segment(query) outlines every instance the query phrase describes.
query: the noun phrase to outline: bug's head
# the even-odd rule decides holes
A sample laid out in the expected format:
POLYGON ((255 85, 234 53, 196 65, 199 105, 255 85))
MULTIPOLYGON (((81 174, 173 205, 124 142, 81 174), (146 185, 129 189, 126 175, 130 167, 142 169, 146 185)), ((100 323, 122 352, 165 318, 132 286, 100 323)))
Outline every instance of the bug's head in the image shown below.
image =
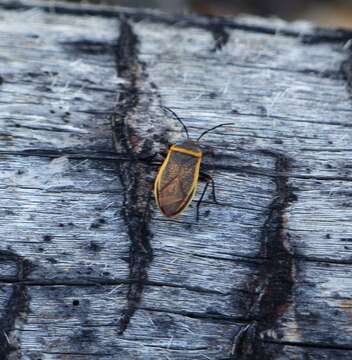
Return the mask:
POLYGON ((188 142, 191 146, 193 144, 199 147, 199 142, 202 137, 208 133, 220 127, 228 125, 234 125, 234 123, 226 123, 220 124, 207 130, 206 130, 200 134, 200 135, 195 141, 190 138, 188 130, 186 126, 183 122, 174 111, 167 107, 163 106, 162 105, 162 109, 169 111, 181 124, 182 125, 187 137, 187 144, 188 142))
POLYGON ((181 141, 175 144, 177 146, 184 148, 188 150, 197 152, 202 150, 201 149, 200 146, 198 142, 190 139, 188 139, 184 141, 181 141))

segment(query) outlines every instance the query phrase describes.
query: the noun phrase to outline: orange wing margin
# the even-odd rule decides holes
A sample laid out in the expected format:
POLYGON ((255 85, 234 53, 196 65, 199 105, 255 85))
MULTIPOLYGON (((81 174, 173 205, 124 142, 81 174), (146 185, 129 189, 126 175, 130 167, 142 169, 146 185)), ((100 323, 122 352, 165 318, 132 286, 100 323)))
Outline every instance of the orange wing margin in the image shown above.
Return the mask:
POLYGON ((201 160, 201 156, 194 156, 188 152, 180 151, 177 149, 173 150, 173 147, 171 147, 165 160, 160 168, 154 184, 154 193, 157 204, 161 212, 168 217, 174 217, 183 211, 191 202, 195 194, 197 186, 199 175, 201 160), (170 164, 170 159, 173 152, 178 152, 183 153, 185 157, 191 156, 196 159, 195 167, 193 171, 193 180, 186 193, 183 191, 182 184, 182 164, 180 165, 170 164), (162 178, 165 174, 165 170, 171 166, 176 166, 176 170, 174 172, 178 174, 174 177, 161 189, 161 182, 162 178), (165 210, 169 208, 169 211, 165 210))

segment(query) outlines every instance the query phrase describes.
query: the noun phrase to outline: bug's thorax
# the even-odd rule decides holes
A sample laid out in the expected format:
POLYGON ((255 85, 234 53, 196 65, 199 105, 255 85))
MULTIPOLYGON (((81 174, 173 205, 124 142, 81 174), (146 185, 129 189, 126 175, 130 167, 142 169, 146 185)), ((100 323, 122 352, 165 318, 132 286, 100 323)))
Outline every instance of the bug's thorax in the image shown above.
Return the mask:
POLYGON ((192 156, 199 158, 202 158, 203 154, 201 149, 199 145, 196 141, 190 140, 186 140, 186 141, 178 143, 175 144, 170 147, 170 151, 179 152, 187 155, 192 156))

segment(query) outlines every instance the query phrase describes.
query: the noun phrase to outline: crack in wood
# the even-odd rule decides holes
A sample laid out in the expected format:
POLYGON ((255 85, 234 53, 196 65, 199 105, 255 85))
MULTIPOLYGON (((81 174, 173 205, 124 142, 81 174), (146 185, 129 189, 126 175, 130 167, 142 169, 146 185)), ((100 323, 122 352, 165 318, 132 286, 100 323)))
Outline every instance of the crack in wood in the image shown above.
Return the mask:
POLYGON ((345 42, 352 38, 352 31, 348 30, 340 29, 330 29, 318 27, 315 27, 313 32, 310 34, 304 34, 301 39, 302 43, 309 45, 312 45, 322 43, 345 42))
POLYGON ((255 319, 250 319, 241 317, 227 316, 223 314, 202 313, 187 311, 163 310, 165 309, 146 307, 142 306, 141 309, 151 312, 161 313, 174 314, 184 316, 190 318, 196 319, 200 319, 225 323, 243 323, 248 324, 248 322, 251 322, 255 319))
POLYGON ((120 181, 124 190, 124 200, 122 208, 122 214, 128 229, 129 238, 131 243, 129 257, 129 282, 127 297, 127 304, 119 323, 119 334, 122 335, 127 328, 130 321, 141 302, 145 285, 148 278, 147 269, 153 259, 153 253, 150 241, 151 237, 149 226, 151 215, 149 201, 151 185, 147 177, 148 171, 148 165, 138 160, 139 152, 145 153, 148 149, 138 149, 140 142, 137 135, 128 122, 135 113, 139 100, 139 81, 143 81, 143 66, 138 59, 138 39, 128 21, 122 17, 120 25, 120 35, 116 52, 116 62, 118 75, 127 81, 121 85, 117 108, 112 121, 114 142, 117 148, 122 148, 130 159, 126 163, 118 163, 120 181))
MULTIPOLYGON (((263 154, 271 156, 275 159, 275 170, 278 175, 275 178, 275 193, 269 208, 266 220, 262 227, 260 256, 268 260, 258 265, 260 270, 257 278, 251 285, 254 291, 252 302, 248 310, 248 318, 257 318, 252 323, 242 328, 235 337, 231 355, 233 359, 254 360, 268 360, 273 358, 272 350, 264 345, 264 332, 274 328, 278 319, 283 315, 290 303, 294 281, 295 264, 288 237, 285 232, 286 216, 286 210, 296 198, 288 183, 288 175, 290 168, 289 160, 285 155, 266 150, 263 154)), ((281 350, 276 347, 275 352, 281 350)))
POLYGON ((281 341, 265 340, 264 342, 268 344, 277 344, 283 346, 285 345, 290 346, 306 348, 328 349, 335 350, 343 350, 352 351, 352 346, 345 345, 341 344, 342 345, 336 345, 329 343, 319 343, 307 342, 301 341, 303 342, 291 341, 281 341))
MULTIPOLYGON (((13 151, 5 150, 0 150, 0 155, 31 157, 46 158, 52 158, 54 159, 61 156, 64 156, 71 160, 87 160, 113 162, 137 162, 142 164, 143 160, 135 158, 136 159, 131 158, 130 154, 106 151, 94 152, 79 152, 72 150, 36 149, 32 149, 30 150, 18 150, 13 151)), ((274 178, 280 175, 274 173, 272 170, 249 165, 245 166, 237 165, 226 165, 215 162, 212 166, 211 170, 222 170, 227 171, 230 173, 237 173, 251 175, 256 175, 265 177, 274 178)), ((341 175, 318 175, 310 174, 296 173, 289 176, 293 179, 322 180, 323 181, 344 181, 348 182, 352 181, 352 177, 341 175)), ((159 166, 159 164, 149 163, 144 161, 146 165, 153 166, 159 166)), ((208 170, 210 167, 203 163, 204 170, 208 170)), ((221 154, 222 159, 226 157, 221 154)), ((215 159, 220 158, 215 155, 215 159)), ((228 207, 230 204, 226 204, 228 207)))
MULTIPOLYGON (((184 28, 188 27, 209 28, 209 24, 215 26, 219 25, 229 29, 236 29, 250 32, 261 33, 275 36, 279 35, 298 38, 305 44, 309 45, 321 43, 342 43, 352 39, 352 31, 343 29, 327 29, 316 27, 311 32, 305 33, 292 29, 279 28, 276 26, 263 26, 259 24, 249 24, 226 17, 217 16, 209 17, 190 15, 170 15, 156 11, 141 10, 136 12, 125 8, 118 8, 108 7, 104 9, 103 7, 85 6, 77 8, 60 3, 56 3, 48 5, 38 2, 35 7, 46 12, 67 15, 82 15, 99 16, 107 18, 115 18, 121 16, 136 21, 134 22, 146 21, 184 28)), ((20 1, 12 1, 0 0, 0 8, 7 10, 22 10, 34 8, 33 6, 20 1)))
POLYGON ((91 356, 89 357, 95 356, 99 357, 104 356, 112 356, 116 355, 116 353, 102 352, 74 352, 70 351, 64 352, 58 352, 42 351, 41 354, 52 355, 63 355, 66 359, 69 355, 70 357, 75 356, 91 356))
MULTIPOLYGON (((82 39, 74 41, 67 41, 61 42, 61 45, 75 53, 85 54, 90 55, 99 55, 99 56, 113 53, 114 49, 114 44, 110 44, 103 41, 99 41, 87 39, 82 39)), ((104 89, 99 89, 99 91, 104 89)))
MULTIPOLYGON (((26 285, 20 283, 12 284, 12 292, 4 310, 2 318, 0 318, 0 353, 2 359, 8 359, 12 354, 17 353, 18 347, 13 337, 9 340, 10 336, 9 334, 14 330, 16 323, 19 319, 24 317, 29 312, 29 298, 26 285)), ((14 262, 16 269, 15 279, 18 281, 24 281, 31 272, 31 263, 22 257, 10 251, 0 250, 0 263, 4 262, 14 262)))

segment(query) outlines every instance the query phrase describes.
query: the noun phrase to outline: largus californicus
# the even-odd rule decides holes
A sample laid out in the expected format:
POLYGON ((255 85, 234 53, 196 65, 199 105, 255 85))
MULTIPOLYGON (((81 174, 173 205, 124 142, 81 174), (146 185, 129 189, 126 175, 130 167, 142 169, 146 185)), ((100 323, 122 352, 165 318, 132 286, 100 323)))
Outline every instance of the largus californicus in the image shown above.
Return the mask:
POLYGON ((212 183, 212 190, 214 202, 216 202, 214 181, 210 176, 201 173, 200 169, 203 156, 203 152, 199 144, 199 140, 207 133, 219 127, 226 125, 233 125, 233 123, 226 123, 218 125, 205 131, 195 140, 191 139, 187 128, 180 118, 170 108, 162 107, 174 115, 177 120, 182 124, 187 136, 187 140, 170 146, 166 157, 160 168, 154 183, 154 193, 157 204, 162 214, 168 217, 173 217, 179 214, 185 210, 191 202, 196 192, 200 176, 206 180, 206 184, 200 198, 197 203, 197 222, 199 219, 199 208, 210 182, 212 183))

